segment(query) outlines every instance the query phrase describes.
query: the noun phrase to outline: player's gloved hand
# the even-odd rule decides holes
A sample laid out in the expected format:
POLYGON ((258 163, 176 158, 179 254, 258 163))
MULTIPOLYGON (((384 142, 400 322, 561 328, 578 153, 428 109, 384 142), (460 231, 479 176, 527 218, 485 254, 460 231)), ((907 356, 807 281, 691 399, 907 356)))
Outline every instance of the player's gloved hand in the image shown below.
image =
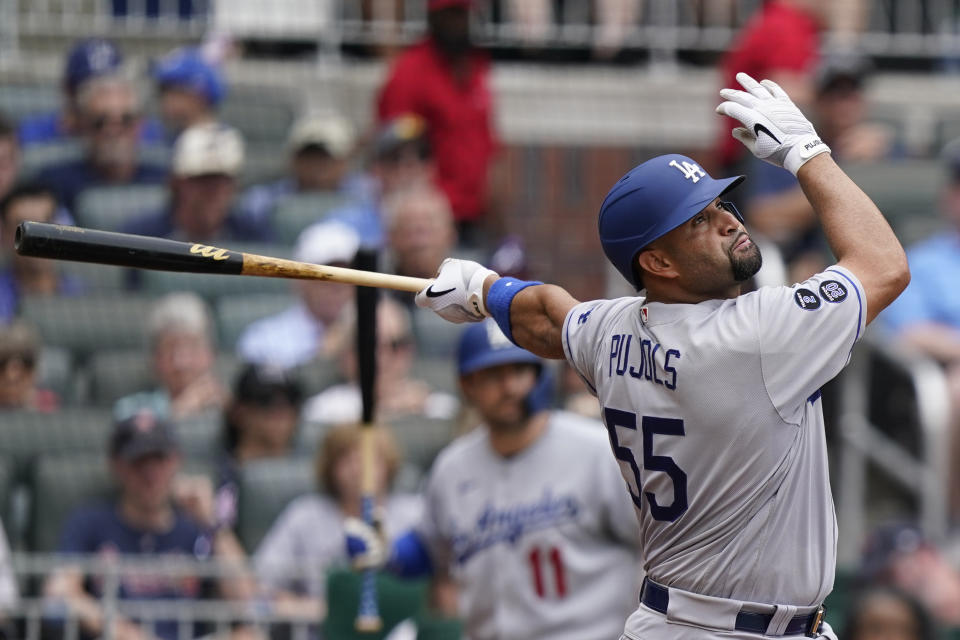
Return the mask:
POLYGON ((436 278, 431 285, 418 293, 415 299, 418 306, 431 309, 445 319, 453 323, 476 322, 481 321, 488 315, 483 300, 483 283, 486 278, 497 273, 473 261, 446 258, 441 264, 436 278))
POLYGON ((387 561, 388 545, 381 528, 378 524, 371 525, 358 518, 349 517, 345 520, 344 525, 346 547, 348 556, 354 569, 359 570, 383 568, 387 561))
POLYGON ((819 137, 813 126, 779 85, 770 80, 757 81, 745 73, 738 73, 736 78, 746 91, 725 88, 720 91, 720 96, 726 100, 716 108, 717 112, 739 120, 744 126, 733 129, 732 136, 741 142, 757 157, 777 166, 785 168, 795 175, 801 166, 814 156, 831 150, 819 137))

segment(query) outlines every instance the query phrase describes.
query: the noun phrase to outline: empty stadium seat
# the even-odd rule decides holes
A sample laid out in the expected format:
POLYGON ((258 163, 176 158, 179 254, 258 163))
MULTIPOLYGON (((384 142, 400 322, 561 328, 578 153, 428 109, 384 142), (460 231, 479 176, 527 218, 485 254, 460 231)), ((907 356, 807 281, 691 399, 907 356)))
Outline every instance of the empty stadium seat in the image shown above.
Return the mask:
MULTIPOLYGON (((290 291, 290 281, 286 279, 212 274, 199 274, 146 270, 140 275, 143 291, 159 295, 179 291, 191 291, 208 299, 212 299, 222 295, 243 295, 255 293, 271 293, 280 294, 290 291)), ((222 243, 217 246, 233 251, 284 258, 289 256, 289 250, 276 245, 262 244, 222 243)))
POLYGON ((292 293, 280 294, 261 293, 241 296, 226 296, 215 303, 215 311, 218 333, 218 342, 221 349, 233 349, 239 336, 248 325, 261 318, 278 313, 297 303, 298 299, 292 293))
POLYGON ((321 220, 334 209, 344 204, 345 200, 343 196, 336 192, 320 192, 316 193, 289 195, 277 204, 272 220, 275 236, 278 242, 293 245, 301 231, 310 225, 321 220))
POLYGON ((75 215, 78 226, 87 228, 114 231, 120 230, 126 223, 143 215, 162 210, 166 206, 169 197, 167 187, 163 185, 125 185, 121 186, 95 187, 84 190, 77 198, 75 215))
POLYGON ((412 415, 391 419, 389 423, 393 430, 394 435, 400 444, 406 461, 423 470, 429 469, 438 452, 451 441, 454 436, 454 424, 451 420, 412 415))
POLYGON ((905 160, 897 162, 860 163, 844 165, 844 169, 847 173, 877 205, 889 222, 903 243, 908 245, 921 239, 941 225, 938 202, 945 175, 942 163, 936 160, 905 160))
POLYGON ((54 112, 59 110, 61 102, 60 93, 54 83, 36 84, 16 84, 5 80, 3 90, 0 94, 0 112, 14 122, 28 117, 47 112, 54 112))
POLYGON ((116 293, 122 291, 126 288, 128 270, 122 267, 90 263, 67 261, 59 261, 57 265, 60 273, 78 279, 82 285, 85 292, 96 293, 116 293))
POLYGON ((274 148, 273 155, 279 155, 276 150, 282 148, 295 116, 293 100, 287 96, 277 95, 275 91, 268 93, 261 91, 246 91, 234 88, 219 108, 219 116, 222 121, 240 130, 247 145, 268 144, 274 148))
POLYGON ((240 472, 237 532, 241 542, 248 553, 254 553, 261 540, 283 510, 292 499, 315 490, 316 486, 312 460, 305 458, 292 459, 286 458, 250 461, 242 466, 240 472))
POLYGON ((300 383, 305 398, 315 395, 328 387, 343 381, 343 377, 335 358, 318 356, 312 360, 293 369, 293 374, 300 383))
MULTIPOLYGON (((149 352, 143 349, 128 349, 126 350, 107 350, 95 353, 91 357, 87 365, 89 376, 89 401, 99 406, 110 407, 117 399, 130 394, 155 388, 156 384, 153 378, 152 365, 149 352)), ((215 367, 219 378, 225 385, 229 386, 238 369, 239 364, 236 357, 230 352, 218 353, 215 367)))
POLYGON ((448 363, 447 374, 452 370, 452 363, 460 336, 464 329, 462 325, 451 323, 434 313, 415 310, 411 317, 411 324, 416 343, 418 355, 428 357, 445 358, 448 363))
POLYGON ((145 296, 96 294, 87 296, 61 297, 57 296, 26 296, 21 302, 21 314, 37 328, 45 345, 64 347, 81 356, 104 349, 116 349, 145 346, 146 340, 146 321, 153 303, 151 299, 145 296))
POLYGON ((99 454, 105 451, 112 424, 112 416, 107 409, 66 408, 49 414, 26 411, 4 411, 0 432, 3 454, 13 461, 18 478, 22 476, 37 457, 47 454, 68 453, 81 454, 85 452, 99 454))
POLYGON ((69 401, 72 397, 71 379, 73 360, 70 352, 62 348, 45 346, 41 348, 37 371, 37 384, 39 388, 51 390, 61 398, 61 402, 69 401))
POLYGON ((421 355, 414 359, 410 374, 411 378, 423 380, 436 389, 458 395, 458 378, 455 360, 452 354, 446 356, 434 357, 425 357, 421 355))
POLYGON ((57 549, 63 526, 70 515, 75 509, 98 499, 108 499, 114 492, 107 459, 101 455, 72 455, 43 456, 32 466, 30 478, 31 496, 31 522, 28 535, 28 547, 34 552, 52 552, 57 549))
POLYGON ((48 166, 81 158, 83 154, 83 148, 77 140, 65 140, 55 142, 31 145, 23 150, 21 170, 24 175, 31 176, 48 166))
MULTIPOLYGON (((384 638, 400 623, 409 618, 415 618, 425 613, 428 593, 428 582, 424 580, 413 580, 397 578, 380 572, 376 577, 377 600, 383 625, 379 632, 360 632, 355 629, 355 620, 359 604, 361 574, 347 570, 335 570, 328 573, 327 594, 328 613, 323 625, 323 637, 341 640, 372 640, 384 638)), ((458 638, 461 636, 436 635, 432 638, 458 638)))

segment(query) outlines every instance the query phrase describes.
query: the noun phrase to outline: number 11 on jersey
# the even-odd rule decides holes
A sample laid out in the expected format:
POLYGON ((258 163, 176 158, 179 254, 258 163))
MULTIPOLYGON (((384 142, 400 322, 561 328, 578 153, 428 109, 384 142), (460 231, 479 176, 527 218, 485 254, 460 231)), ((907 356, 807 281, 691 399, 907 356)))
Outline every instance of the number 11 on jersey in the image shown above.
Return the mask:
MULTIPOLYGON (((654 435, 685 436, 684 424, 682 419, 649 416, 641 416, 641 426, 643 441, 643 465, 645 470, 667 473, 673 484, 673 501, 668 505, 659 504, 653 492, 644 492, 652 517, 659 521, 675 521, 688 509, 687 486, 687 475, 670 456, 653 455, 654 435)), ((620 444, 617 432, 617 426, 637 431, 637 415, 631 412, 610 408, 604 408, 603 416, 612 449, 617 459, 628 464, 632 472, 638 491, 642 491, 643 484, 640 470, 632 450, 620 444)), ((643 504, 640 495, 634 493, 628 483, 628 490, 637 508, 642 510, 643 504)))

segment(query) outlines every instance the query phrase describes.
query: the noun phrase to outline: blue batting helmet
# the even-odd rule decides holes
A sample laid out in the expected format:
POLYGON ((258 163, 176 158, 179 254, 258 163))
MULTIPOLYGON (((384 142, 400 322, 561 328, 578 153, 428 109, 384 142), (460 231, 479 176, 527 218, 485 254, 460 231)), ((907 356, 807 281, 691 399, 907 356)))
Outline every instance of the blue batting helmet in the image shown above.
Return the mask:
POLYGON ((611 188, 600 208, 598 227, 601 244, 607 257, 623 276, 639 290, 643 285, 634 278, 633 263, 637 254, 649 244, 690 219, 719 196, 736 187, 745 177, 739 176, 717 180, 710 176, 690 158, 679 154, 668 154, 651 159, 632 169, 611 188))

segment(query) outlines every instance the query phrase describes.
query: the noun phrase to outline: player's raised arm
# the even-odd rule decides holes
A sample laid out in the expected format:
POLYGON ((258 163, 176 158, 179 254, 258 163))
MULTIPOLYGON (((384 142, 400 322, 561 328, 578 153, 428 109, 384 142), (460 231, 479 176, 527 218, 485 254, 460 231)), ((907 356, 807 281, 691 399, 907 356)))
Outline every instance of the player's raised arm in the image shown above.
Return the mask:
POLYGON ((866 293, 866 319, 868 323, 898 296, 909 282, 909 271, 904 251, 889 225, 873 202, 836 164, 829 155, 829 148, 819 137, 811 124, 776 83, 766 80, 759 83, 745 73, 739 73, 737 79, 746 91, 723 89, 720 94, 726 101, 717 107, 718 113, 733 117, 744 125, 733 130, 732 135, 743 143, 756 157, 789 170, 795 175, 820 220, 829 243, 840 265, 852 271, 859 279, 866 293))
POLYGON ((564 359, 561 335, 562 327, 567 313, 579 302, 562 288, 537 282, 523 281, 512 278, 505 278, 475 262, 448 258, 443 262, 433 283, 417 294, 416 301, 419 306, 431 309, 449 321, 457 323, 482 321, 486 316, 492 316, 508 338, 520 346, 544 358, 564 359))

